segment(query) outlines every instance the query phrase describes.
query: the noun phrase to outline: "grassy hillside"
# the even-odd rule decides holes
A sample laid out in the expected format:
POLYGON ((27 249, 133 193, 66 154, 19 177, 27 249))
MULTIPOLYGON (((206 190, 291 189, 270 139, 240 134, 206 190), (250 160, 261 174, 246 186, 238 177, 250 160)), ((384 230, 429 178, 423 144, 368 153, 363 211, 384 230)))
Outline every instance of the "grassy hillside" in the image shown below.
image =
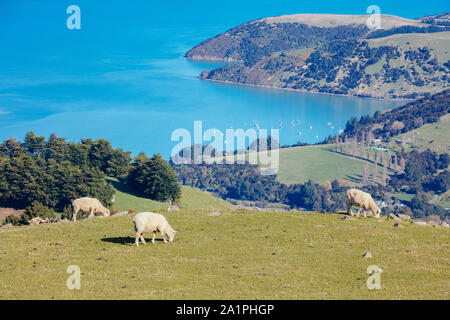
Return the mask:
MULTIPOLYGON (((427 124, 419 128, 397 136, 392 139, 395 140, 401 140, 401 136, 405 136, 407 140, 408 151, 411 151, 413 133, 418 132, 415 136, 415 141, 414 145, 419 148, 423 150, 429 148, 434 151, 440 153, 449 152, 450 142, 449 138, 450 136, 450 113, 440 118, 439 122, 427 124)), ((399 144, 396 149, 400 149, 399 144)))
POLYGON ((449 87, 447 79, 450 70, 447 64, 449 57, 450 32, 443 26, 422 24, 421 21, 386 15, 381 16, 382 30, 369 30, 366 25, 368 15, 295 14, 266 18, 245 23, 204 41, 187 52, 186 57, 190 59, 231 61, 235 63, 202 72, 200 78, 206 80, 252 85, 283 89, 384 98, 416 98, 439 92, 449 87))
MULTIPOLYGON (((114 203, 112 209, 121 211, 133 209, 137 212, 161 210, 168 208, 169 204, 164 202, 157 202, 131 193, 125 185, 121 184, 112 178, 108 179, 112 183, 116 190, 116 198, 114 203)), ((184 208, 197 210, 201 209, 216 210, 229 210, 233 208, 233 206, 224 200, 220 199, 198 189, 185 186, 182 186, 182 197, 179 203, 184 208)))
POLYGON ((397 34, 381 38, 367 40, 371 47, 376 47, 389 45, 396 46, 404 50, 418 50, 419 48, 428 47, 433 49, 437 59, 441 63, 446 63, 450 58, 450 53, 448 49, 450 46, 450 32, 446 30, 446 32, 409 34, 397 34))
MULTIPOLYGON (((367 23, 368 15, 350 15, 328 14, 294 14, 292 15, 285 15, 274 17, 265 18, 257 21, 263 21, 269 23, 300 23, 317 27, 328 27, 328 28, 347 25, 364 25, 367 23)), ((421 26, 426 26, 422 23, 420 21, 408 19, 396 16, 382 14, 380 17, 383 23, 383 29, 389 29, 406 25, 421 26)))
MULTIPOLYGON (((325 144, 323 145, 314 145, 298 147, 283 148, 279 149, 279 169, 277 175, 277 179, 281 182, 287 184, 293 184, 304 183, 310 179, 315 182, 322 183, 328 181, 330 182, 336 179, 345 179, 355 184, 360 183, 363 170, 364 164, 368 162, 359 158, 354 158, 350 155, 345 155, 334 152, 335 144, 325 144)), ((232 156, 226 156, 225 159, 234 158, 237 162, 235 154, 232 156)), ((373 159, 374 151, 370 151, 371 160, 373 159)), ((379 176, 381 176, 382 171, 381 166, 378 171, 379 176)), ((249 161, 249 154, 246 152, 246 160, 249 161)), ((359 156, 359 144, 358 149, 357 156, 359 156)), ((387 174, 393 174, 389 170, 387 174)), ((266 168, 263 164, 261 168, 266 168)), ((370 162, 371 167, 374 165, 370 162)))
POLYGON ((426 63, 419 63, 416 61, 411 61, 407 54, 411 52, 418 52, 423 48, 430 48, 431 55, 436 61, 442 65, 450 60, 450 53, 448 49, 450 46, 450 32, 445 32, 414 34, 398 34, 381 38, 367 40, 371 48, 377 48, 387 46, 396 47, 400 53, 398 57, 391 59, 387 63, 385 57, 376 63, 368 67, 369 71, 367 74, 382 73, 386 63, 391 67, 394 72, 405 68, 410 69, 414 68, 417 73, 416 78, 424 81, 424 85, 418 85, 414 82, 410 81, 407 72, 391 83, 386 84, 380 79, 374 80, 371 84, 370 88, 360 88, 363 90, 374 90, 378 96, 388 96, 390 91, 394 91, 400 96, 413 92, 418 93, 425 92, 436 93, 448 87, 442 77, 449 72, 442 72, 438 71, 432 72, 427 67, 426 63))
POLYGON ((277 213, 273 212, 227 211, 218 216, 209 216, 210 210, 183 210, 165 213, 169 221, 178 231, 174 243, 166 244, 160 241, 135 248, 132 215, 79 221, 74 223, 28 226, 0 230, 0 299, 449 299, 450 259, 449 254, 450 229, 417 226, 408 224, 401 228, 394 227, 392 222, 383 219, 361 218, 342 222, 339 215, 293 212, 277 213), (377 265, 384 271, 381 275, 381 290, 367 290, 367 267, 371 265, 377 265), (68 265, 78 265, 81 270, 81 290, 66 289, 68 265), (365 259, 361 256, 369 250, 374 258, 365 259))
POLYGON ((358 182, 363 171, 364 161, 350 157, 345 156, 332 152, 334 145, 318 145, 316 146, 309 146, 280 149, 280 167, 278 177, 280 182, 288 184, 302 183, 310 179, 317 182, 322 183, 326 181, 331 181, 335 179, 346 179, 352 181, 358 182))

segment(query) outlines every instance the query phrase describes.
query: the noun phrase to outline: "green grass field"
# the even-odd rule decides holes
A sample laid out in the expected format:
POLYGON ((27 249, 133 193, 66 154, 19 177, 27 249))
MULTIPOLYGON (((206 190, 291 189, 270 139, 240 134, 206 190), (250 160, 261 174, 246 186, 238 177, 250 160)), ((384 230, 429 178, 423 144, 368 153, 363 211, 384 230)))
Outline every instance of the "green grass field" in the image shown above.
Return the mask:
POLYGON ((364 161, 333 152, 334 145, 318 145, 316 146, 309 146, 280 149, 280 166, 278 174, 278 180, 283 183, 289 184, 302 183, 310 179, 319 183, 336 179, 346 179, 357 183, 360 179, 363 171, 364 161))
MULTIPOLYGON (((246 211, 234 209, 232 205, 197 189, 182 186, 181 210, 163 213, 178 232, 173 243, 165 244, 161 241, 136 248, 134 244, 133 214, 117 217, 81 220, 76 222, 18 227, 0 229, 0 299, 446 299, 450 298, 450 261, 449 250, 450 232, 448 228, 402 224, 402 228, 394 227, 394 222, 385 219, 359 218, 349 221, 339 219, 342 215, 299 212, 246 211), (380 290, 369 290, 365 284, 369 275, 365 272, 370 265, 376 265, 382 269, 380 290), (81 290, 69 290, 66 286, 69 265, 78 265, 81 271, 81 290), (369 250, 374 258, 365 259, 361 256, 369 250), (214 216, 209 214, 219 209, 222 215, 214 216)), ((281 149, 279 179, 286 183, 297 183, 311 179, 321 182, 337 178, 358 180, 364 161, 333 153, 331 145, 281 149)), ((126 187, 113 179, 108 179, 117 190, 113 210, 157 211, 167 209, 169 203, 161 203, 130 194, 126 187)), ((147 241, 152 235, 145 234, 147 241)))
POLYGON ((449 299, 450 275, 450 259, 449 254, 450 229, 417 226, 405 223, 404 228, 393 227, 393 222, 384 219, 356 218, 351 221, 342 221, 338 215, 296 212, 223 211, 221 216, 209 216, 210 210, 183 210, 164 213, 171 224, 178 232, 174 242, 167 244, 159 241, 135 248, 132 215, 86 220, 69 223, 16 227, 0 230, 0 299, 449 299), (65 284, 69 276, 66 272, 68 265, 78 265, 81 271, 81 290, 68 290, 65 284), (365 284, 369 275, 365 272, 370 265, 376 265, 382 269, 380 290, 369 290, 365 284), (374 258, 365 259, 361 256, 369 250, 374 258))
MULTIPOLYGON (((287 184, 293 184, 304 183, 310 179, 315 182, 319 183, 330 182, 336 179, 344 179, 348 181, 350 185, 358 185, 361 181, 364 164, 369 162, 371 171, 374 163, 359 158, 359 145, 356 159, 351 155, 346 155, 334 152, 335 147, 333 143, 327 145, 315 145, 285 148, 279 149, 279 169, 277 175, 277 179, 281 182, 287 184)), ((378 178, 381 179, 382 171, 382 167, 379 165, 378 178)), ((370 156, 373 160, 374 151, 370 151, 370 156)), ((227 156, 226 159, 232 158, 236 158, 236 156, 227 156)), ((394 173, 389 169, 388 175, 394 173)), ((247 152, 246 161, 250 158, 247 152)), ((266 168, 262 164, 261 168, 266 168)))
MULTIPOLYGON (((112 207, 113 210, 123 211, 132 209, 138 212, 161 210, 169 208, 169 204, 155 201, 134 195, 122 184, 121 184, 112 178, 108 178, 108 181, 113 184, 116 190, 116 199, 112 207)), ((179 203, 183 208, 197 210, 201 209, 218 210, 229 210, 233 208, 233 206, 227 202, 219 198, 211 196, 211 195, 198 189, 185 186, 182 186, 182 197, 179 203)))
POLYGON ((393 193, 392 195, 396 198, 402 201, 407 201, 405 202, 411 201, 414 197, 415 196, 414 194, 398 193, 393 193))
MULTIPOLYGON (((419 128, 400 135, 396 136, 391 140, 400 140, 403 135, 410 141, 414 132, 419 132, 415 136, 415 146, 422 150, 424 150, 428 148, 438 153, 442 153, 449 152, 450 142, 450 114, 441 117, 438 122, 434 123, 427 124, 419 128)), ((413 150, 411 147, 411 141, 407 145, 407 151, 413 150)), ((397 146, 398 151, 401 146, 397 146)))
MULTIPOLYGON (((360 181, 365 161, 333 152, 335 145, 316 145, 314 146, 296 147, 292 148, 280 149, 280 166, 278 174, 278 180, 286 184, 303 183, 309 179, 321 183, 338 179, 346 179, 358 185, 360 181)), ((439 122, 424 125, 418 129, 393 137, 391 141, 401 140, 402 135, 408 139, 407 148, 408 152, 413 150, 410 140, 414 132, 420 132, 415 137, 415 146, 421 150, 430 149, 439 153, 449 152, 450 144, 450 113, 440 118, 439 122)), ((401 145, 393 143, 391 148, 395 151, 400 151, 401 145)), ((381 176, 381 167, 378 172, 381 176)), ((371 152, 371 158, 373 158, 373 152, 371 152)), ((393 174, 389 170, 387 174, 393 174)))

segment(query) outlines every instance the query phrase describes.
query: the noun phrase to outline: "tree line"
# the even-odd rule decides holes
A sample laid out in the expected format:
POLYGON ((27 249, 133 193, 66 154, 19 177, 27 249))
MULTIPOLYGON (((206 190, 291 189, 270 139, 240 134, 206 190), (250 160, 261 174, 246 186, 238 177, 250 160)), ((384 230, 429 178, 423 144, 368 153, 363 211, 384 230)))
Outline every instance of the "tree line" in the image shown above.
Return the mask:
POLYGON ((276 175, 262 175, 258 166, 247 163, 245 164, 229 164, 225 165, 217 164, 190 164, 172 165, 177 173, 180 183, 206 190, 224 199, 229 199, 253 201, 258 201, 277 202, 286 204, 293 208, 308 210, 332 212, 344 207, 345 203, 344 195, 345 190, 341 188, 339 182, 335 181, 327 188, 317 183, 309 181, 303 184, 288 185, 281 183, 276 179, 276 175), (334 186, 334 192, 331 185, 334 186))
POLYGON ((23 143, 11 138, 0 144, 0 207, 9 207, 19 209, 29 208, 29 212, 44 212, 45 210, 32 210, 33 206, 39 208, 40 205, 59 212, 67 212, 72 200, 81 197, 87 196, 99 199, 106 206, 111 206, 115 189, 105 180, 107 176, 118 178, 126 182, 133 191, 146 197, 159 201, 178 200, 181 194, 175 173, 167 162, 158 153, 151 158, 142 153, 133 159, 131 152, 118 148, 113 148, 108 140, 81 139, 79 143, 71 142, 52 133, 48 139, 31 132, 26 133, 23 143))
MULTIPOLYGON (((408 103, 404 105, 385 112, 376 111, 373 116, 369 115, 364 115, 358 120, 355 116, 349 119, 343 132, 341 138, 346 135, 350 137, 360 136, 364 133, 370 132, 375 136, 383 140, 386 140, 394 136, 419 128, 425 124, 437 122, 443 116, 450 112, 450 88, 441 92, 435 94, 429 97, 422 98, 408 103)), ((329 136, 322 143, 334 143, 337 136, 329 136)))
MULTIPOLYGON (((300 184, 286 185, 278 181, 275 175, 262 175, 259 167, 248 163, 242 164, 188 164, 171 164, 176 171, 180 183, 206 190, 226 200, 242 200, 260 202, 264 201, 285 204, 295 209, 325 212, 335 212, 346 207, 346 191, 348 187, 340 181, 336 180, 323 184, 319 184, 311 180, 300 184)), ((449 214, 441 207, 427 203, 422 203, 426 197, 422 195, 431 192, 438 194, 446 193, 450 185, 450 173, 446 170, 450 162, 450 157, 447 153, 439 155, 432 151, 428 150, 424 152, 415 151, 407 153, 395 153, 376 151, 366 157, 366 151, 372 149, 356 147, 356 140, 339 143, 336 149, 351 156, 359 156, 374 163, 369 173, 369 161, 364 167, 361 182, 361 189, 372 194, 377 199, 386 199, 386 195, 391 195, 396 192, 403 193, 415 194, 414 201, 405 206, 400 205, 399 201, 388 196, 389 203, 392 199, 394 204, 388 206, 384 213, 397 212, 406 213, 416 217, 435 215, 445 219, 449 214), (413 205, 418 209, 419 205, 428 209, 416 211, 411 209, 413 205), (378 171, 382 172, 381 178, 378 171), (391 174, 387 175, 388 169, 391 174)))

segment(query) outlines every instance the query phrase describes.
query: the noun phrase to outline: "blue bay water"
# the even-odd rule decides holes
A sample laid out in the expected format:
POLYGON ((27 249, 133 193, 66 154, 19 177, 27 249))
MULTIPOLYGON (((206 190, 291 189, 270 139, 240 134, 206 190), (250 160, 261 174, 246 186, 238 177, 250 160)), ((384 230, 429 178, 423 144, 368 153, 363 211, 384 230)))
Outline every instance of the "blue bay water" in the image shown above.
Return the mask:
MULTIPOLYGON (((1 0, 0 5, 0 140, 15 137, 22 139, 26 131, 33 130, 39 135, 47 136, 53 132, 74 142, 82 138, 106 138, 114 145, 136 153, 143 151, 149 154, 161 152, 167 159, 176 143, 170 140, 173 130, 183 128, 193 131, 193 121, 202 120, 204 129, 215 128, 224 131, 228 128, 252 128, 256 122, 262 129, 280 128, 280 144, 293 144, 299 141, 314 143, 343 128, 351 116, 359 116, 398 106, 401 102, 386 101, 286 91, 201 81, 196 77, 204 70, 214 68, 220 64, 186 61, 183 54, 199 42, 244 22, 267 16, 297 13, 336 13, 363 14, 370 3, 352 1, 336 4, 325 1, 304 2, 294 1, 227 1, 226 5, 208 1, 131 1, 19 1, 1 0), (67 30, 66 25, 66 9, 72 3, 81 7, 81 30, 67 30)), ((395 14, 410 18, 445 11, 445 3, 441 1, 428 1, 426 13, 418 1, 394 2, 380 1, 379 5, 384 13, 395 14)))

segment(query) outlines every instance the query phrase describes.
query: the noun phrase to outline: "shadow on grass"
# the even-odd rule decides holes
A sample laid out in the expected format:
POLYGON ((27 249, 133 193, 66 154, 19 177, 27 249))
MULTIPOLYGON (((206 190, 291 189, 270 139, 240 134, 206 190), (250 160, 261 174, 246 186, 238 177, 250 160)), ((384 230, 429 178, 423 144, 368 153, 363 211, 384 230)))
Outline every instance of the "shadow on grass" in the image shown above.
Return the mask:
MULTIPOLYGON (((127 236, 129 237, 116 237, 106 238, 102 238, 101 241, 106 242, 117 244, 126 245, 130 245, 130 244, 134 245, 135 243, 135 238, 133 237, 127 236)), ((151 239, 148 239, 144 238, 146 242, 151 244, 151 239)), ((162 239, 155 239, 156 242, 161 242, 164 240, 162 239)), ((142 244, 141 241, 140 244, 142 244)))
POLYGON ((137 193, 132 190, 124 183, 120 181, 116 181, 115 179, 110 178, 106 178, 107 181, 117 190, 121 192, 125 193, 138 197, 145 197, 141 194, 137 193))
POLYGON ((346 179, 354 183, 360 183, 362 181, 362 176, 358 175, 355 174, 354 176, 348 175, 346 175, 345 179, 346 179), (361 178, 359 178, 360 176, 361 178))

